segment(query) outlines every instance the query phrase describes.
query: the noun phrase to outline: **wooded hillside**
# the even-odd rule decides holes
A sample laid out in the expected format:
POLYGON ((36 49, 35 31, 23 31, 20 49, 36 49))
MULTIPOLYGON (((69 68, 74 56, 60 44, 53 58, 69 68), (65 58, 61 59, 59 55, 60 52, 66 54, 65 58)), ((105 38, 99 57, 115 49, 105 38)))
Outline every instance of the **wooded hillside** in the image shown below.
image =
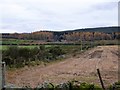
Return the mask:
POLYGON ((12 38, 13 39, 28 40, 40 40, 46 42, 57 42, 55 41, 64 42, 77 41, 86 40, 84 41, 88 40, 86 41, 93 40, 110 40, 119 39, 120 37, 119 27, 103 27, 101 28, 93 28, 83 29, 71 30, 58 32, 50 31, 39 31, 28 33, 4 33, 2 34, 2 38, 6 38, 8 39, 12 38))

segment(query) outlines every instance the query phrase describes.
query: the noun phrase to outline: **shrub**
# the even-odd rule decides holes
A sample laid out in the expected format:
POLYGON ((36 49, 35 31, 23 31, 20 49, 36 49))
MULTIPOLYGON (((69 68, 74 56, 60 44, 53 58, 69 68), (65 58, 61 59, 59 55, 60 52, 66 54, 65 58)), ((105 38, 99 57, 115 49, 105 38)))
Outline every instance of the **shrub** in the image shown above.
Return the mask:
POLYGON ((64 54, 64 50, 60 47, 59 46, 51 47, 48 49, 46 49, 44 45, 40 45, 39 47, 31 48, 24 48, 26 47, 22 48, 17 46, 14 46, 8 47, 8 49, 1 51, 3 52, 2 55, 2 60, 6 62, 6 65, 10 67, 11 69, 11 67, 15 68, 24 67, 26 65, 31 66, 29 65, 35 66, 33 65, 38 64, 38 61, 49 62, 50 60, 54 60, 58 58, 56 57, 60 58, 59 56, 64 54))
POLYGON ((65 51, 59 46, 54 46, 56 47, 52 47, 49 51, 49 53, 51 53, 53 57, 53 58, 57 58, 55 57, 65 54, 65 51))

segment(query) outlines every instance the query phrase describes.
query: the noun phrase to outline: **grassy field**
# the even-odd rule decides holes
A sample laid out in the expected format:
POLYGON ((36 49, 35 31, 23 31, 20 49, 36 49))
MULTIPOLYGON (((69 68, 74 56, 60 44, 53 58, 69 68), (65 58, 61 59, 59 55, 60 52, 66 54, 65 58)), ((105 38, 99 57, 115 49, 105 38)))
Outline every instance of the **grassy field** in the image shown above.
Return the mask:
MULTIPOLYGON (((0 50, 5 50, 9 47, 18 46, 16 45, 11 45, 13 46, 7 45, 0 45, 0 50)), ((26 46, 22 45, 24 46, 19 46, 17 47, 23 48, 27 48, 31 49, 37 47, 38 47, 40 46, 34 45, 35 46, 31 45, 32 46, 28 45, 30 46, 26 46)))
MULTIPOLYGON (((120 41, 119 43, 118 40, 102 40, 98 41, 86 41, 82 42, 83 49, 84 48, 91 47, 91 46, 94 47, 92 46, 105 45, 120 45, 120 41)), ((9 39, 3 39, 2 43, 5 44, 17 44, 15 45, 11 45, 12 46, 17 46, 23 48, 30 48, 31 49, 35 47, 39 47, 41 45, 18 45, 22 43, 22 44, 26 43, 30 42, 29 43, 33 41, 29 40, 21 40, 13 39, 7 40, 9 39)), ((48 48, 49 48, 49 47, 57 45, 61 46, 61 47, 67 51, 68 49, 72 49, 79 48, 81 47, 80 43, 81 45, 81 42, 79 42, 75 43, 79 45, 74 45, 73 42, 70 46, 69 44, 67 45, 66 45, 63 43, 58 44, 52 43, 49 45, 50 44, 44 46, 48 48)), ((10 45, 4 45, 0 45, 0 50, 6 50, 10 45)))
MULTIPOLYGON (((0 50, 7 50, 8 47, 12 47, 13 46, 4 45, 0 45, 0 50)), ((30 48, 30 49, 38 46, 19 46, 17 47, 26 48, 30 48)), ((15 44, 15 46, 16 46, 16 45, 15 44)))
MULTIPOLYGON (((16 44, 14 45, 25 44, 43 44, 41 43, 48 44, 65 44, 65 42, 50 42, 35 40, 26 40, 12 39, 2 39, 2 44, 5 45, 9 45, 16 44)), ((81 41, 87 44, 93 43, 96 44, 120 44, 120 42, 117 41, 119 40, 96 40, 92 41, 81 41)), ((71 44, 78 43, 76 44, 81 44, 81 42, 77 41, 79 42, 71 42, 71 44)), ((1 45, 1 41, 0 43, 1 45)), ((69 43, 69 42, 68 41, 68 43, 69 43)))
POLYGON ((2 39, 2 44, 22 44, 26 43, 30 43, 34 40, 25 40, 13 39, 2 39))
MULTIPOLYGON (((27 48, 31 49, 37 47, 39 47, 39 45, 27 45, 29 46, 21 45, 10 45, 12 46, 8 45, 0 45, 0 50, 5 50, 9 47, 17 46, 21 48, 27 48)), ((61 46, 63 49, 68 50, 69 49, 80 48, 80 45, 58 45, 61 46)), ((45 45, 46 48, 49 48, 53 46, 57 46, 55 45, 45 45)))

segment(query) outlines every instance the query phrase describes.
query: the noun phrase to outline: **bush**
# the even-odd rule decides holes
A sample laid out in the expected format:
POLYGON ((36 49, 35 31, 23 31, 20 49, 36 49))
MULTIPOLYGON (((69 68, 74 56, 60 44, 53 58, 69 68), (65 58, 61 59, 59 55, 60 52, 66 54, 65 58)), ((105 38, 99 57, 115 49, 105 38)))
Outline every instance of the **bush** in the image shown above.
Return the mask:
POLYGON ((51 53, 54 59, 55 58, 56 60, 56 57, 61 55, 65 54, 65 51, 59 46, 54 46, 56 47, 52 47, 49 51, 49 53, 51 53))
POLYGON ((58 56, 65 54, 63 49, 60 47, 59 46, 51 47, 48 49, 46 49, 44 45, 40 45, 39 47, 31 48, 22 48, 15 46, 8 47, 8 49, 2 51, 2 60, 5 61, 7 66, 11 68, 15 68, 24 67, 26 65, 31 66, 29 65, 35 66, 33 65, 38 64, 38 61, 48 62, 53 60, 57 60, 56 59, 61 57, 58 56))

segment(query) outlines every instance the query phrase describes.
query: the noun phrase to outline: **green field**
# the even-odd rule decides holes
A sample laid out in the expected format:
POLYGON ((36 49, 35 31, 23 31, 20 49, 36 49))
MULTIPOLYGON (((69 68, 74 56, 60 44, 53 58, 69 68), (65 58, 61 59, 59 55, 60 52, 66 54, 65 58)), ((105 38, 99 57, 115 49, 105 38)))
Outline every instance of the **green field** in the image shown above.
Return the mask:
MULTIPOLYGON (((23 45, 22 46, 18 45, 10 45, 12 46, 8 45, 0 45, 0 50, 7 50, 8 47, 19 46, 17 47, 23 48, 27 48, 31 49, 36 47, 40 47, 37 45, 31 45, 27 46, 23 45)), ((46 47, 50 47, 52 45, 46 45, 46 47)))
MULTIPOLYGON (((21 45, 10 45, 12 46, 8 45, 0 45, 0 50, 5 50, 9 47, 17 46, 21 48, 27 48, 31 49, 37 47, 39 47, 39 45, 27 45, 29 46, 21 45)), ((76 48, 81 46, 79 45, 58 45, 60 46, 64 49, 71 49, 76 48)), ((45 45, 46 48, 49 48, 53 46, 58 46, 56 45, 45 45)))
MULTIPOLYGON (((27 42, 29 42, 29 43, 33 41, 29 40, 21 40, 13 39, 7 40, 9 39, 5 39, 1 42, 4 44, 15 44, 17 45, 0 45, 0 50, 5 50, 10 46, 10 47, 13 46, 17 46, 23 48, 30 48, 31 49, 35 47, 39 47, 41 45, 18 45, 22 43, 23 44, 27 42)), ((92 46, 105 45, 120 45, 120 41, 119 43, 118 40, 98 40, 96 41, 86 41, 82 42, 82 46, 83 48, 86 47, 92 47, 90 46, 94 47, 92 46)), ((67 45, 63 43, 54 43, 56 42, 50 44, 49 42, 48 45, 46 43, 45 47, 49 48, 49 47, 57 45, 61 46, 63 49, 71 49, 69 48, 73 49, 71 48, 81 47, 80 43, 81 45, 81 42, 78 42, 74 44, 78 44, 76 45, 73 44, 75 43, 71 43, 69 46, 69 44, 67 45)))
MULTIPOLYGON (((19 40, 19 39, 2 39, 2 44, 6 45, 5 44, 8 45, 8 44, 24 44, 24 43, 30 43, 33 42, 33 40, 19 40)), ((35 41, 35 40, 34 40, 35 41)))
MULTIPOLYGON (((4 45, 0 45, 0 50, 7 50, 9 46, 10 47, 14 47, 12 46, 4 45)), ((29 48, 31 49, 38 46, 17 46, 23 48, 29 48)), ((16 46, 18 45, 13 45, 16 46)))
MULTIPOLYGON (((10 45, 15 44, 13 45, 26 44, 34 44, 32 45, 37 44, 43 44, 41 43, 48 44, 64 44, 64 42, 50 42, 35 40, 26 40, 12 39, 2 39, 2 42, 0 40, 0 45, 1 43, 4 45, 10 45)), ((118 41, 119 40, 96 40, 92 41, 81 41, 88 44, 92 42, 94 42, 96 44, 120 44, 118 41)), ((75 42, 71 42, 71 44, 78 43, 79 44, 82 42, 77 41, 75 42)))

